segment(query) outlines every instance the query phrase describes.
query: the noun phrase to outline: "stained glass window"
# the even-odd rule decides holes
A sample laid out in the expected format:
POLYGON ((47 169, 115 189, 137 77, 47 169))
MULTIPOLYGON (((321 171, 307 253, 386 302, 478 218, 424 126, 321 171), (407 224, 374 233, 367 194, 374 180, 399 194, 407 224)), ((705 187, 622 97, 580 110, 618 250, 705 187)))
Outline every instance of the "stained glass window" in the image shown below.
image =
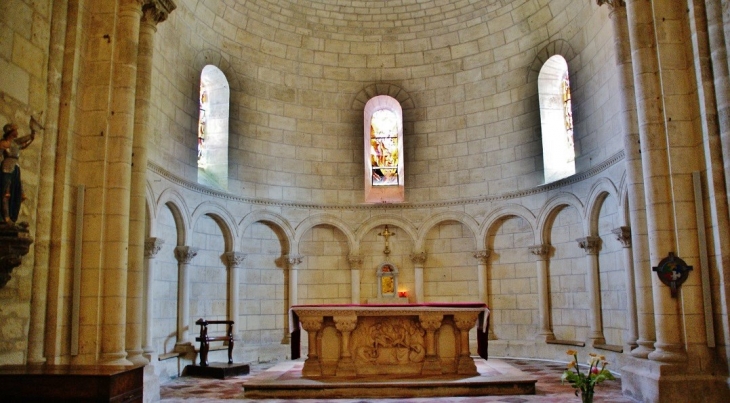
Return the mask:
POLYGON ((572 111, 572 97, 567 63, 561 55, 554 55, 547 60, 540 71, 538 81, 544 169, 545 183, 550 183, 575 174, 575 160, 576 156, 574 140, 574 125, 572 111))
POLYGON ((399 153, 397 116, 391 111, 387 109, 382 109, 373 113, 371 120, 370 141, 371 146, 372 186, 386 186, 399 184, 399 174, 398 170, 399 160, 399 153))

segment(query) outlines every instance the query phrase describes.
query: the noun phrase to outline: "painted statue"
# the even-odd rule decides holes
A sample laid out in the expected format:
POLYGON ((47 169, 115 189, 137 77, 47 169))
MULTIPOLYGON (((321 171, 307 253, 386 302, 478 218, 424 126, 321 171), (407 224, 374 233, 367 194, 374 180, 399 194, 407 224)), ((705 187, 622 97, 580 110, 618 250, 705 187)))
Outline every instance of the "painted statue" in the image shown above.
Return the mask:
POLYGON ((9 123, 3 126, 3 131, 2 140, 0 140, 0 148, 3 158, 0 164, 0 172, 1 176, 0 185, 0 189, 2 196, 2 205, 0 211, 4 223, 10 225, 14 224, 17 221, 21 203, 25 198, 23 193, 20 168, 18 162, 20 155, 20 151, 28 147, 35 140, 36 129, 43 129, 31 116, 30 127, 31 134, 25 136, 19 137, 17 124, 9 123))

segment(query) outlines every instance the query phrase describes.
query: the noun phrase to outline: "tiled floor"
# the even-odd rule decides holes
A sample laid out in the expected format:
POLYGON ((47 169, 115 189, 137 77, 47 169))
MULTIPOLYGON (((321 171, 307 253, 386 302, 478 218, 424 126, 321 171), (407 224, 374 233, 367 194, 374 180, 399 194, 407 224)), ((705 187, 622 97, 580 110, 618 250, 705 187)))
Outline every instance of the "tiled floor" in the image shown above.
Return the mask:
MULTIPOLYGON (((506 362, 525 372, 529 373, 538 378, 535 395, 432 398, 392 399, 319 399, 315 402, 358 403, 374 402, 393 403, 398 402, 421 403, 451 402, 464 403, 491 402, 517 403, 536 402, 554 403, 573 402, 580 402, 581 398, 574 396, 571 386, 561 384, 560 377, 565 367, 563 363, 517 359, 505 359, 506 362)), ((251 402, 281 402, 293 400, 273 399, 247 399, 243 397, 243 388, 249 378, 271 367, 276 363, 251 365, 251 374, 221 380, 204 378, 180 377, 161 386, 161 400, 166 403, 183 402, 211 403, 228 401, 251 402)), ((597 386, 594 402, 619 403, 634 403, 635 401, 621 394, 621 382, 618 378, 616 381, 608 381, 597 386)), ((297 401, 312 403, 314 399, 302 399, 297 401)))

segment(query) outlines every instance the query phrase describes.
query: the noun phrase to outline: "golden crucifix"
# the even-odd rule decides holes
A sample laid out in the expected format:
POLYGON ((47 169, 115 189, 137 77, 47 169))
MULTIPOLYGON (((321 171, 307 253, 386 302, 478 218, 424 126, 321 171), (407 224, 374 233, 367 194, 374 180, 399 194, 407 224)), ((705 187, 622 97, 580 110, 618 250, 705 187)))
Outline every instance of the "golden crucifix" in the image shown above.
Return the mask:
POLYGON ((385 225, 385 227, 383 231, 377 234, 380 236, 383 236, 385 239, 385 245, 384 254, 387 255, 391 252, 389 248, 389 238, 390 236, 394 236, 395 234, 394 232, 390 232, 387 225, 385 225))

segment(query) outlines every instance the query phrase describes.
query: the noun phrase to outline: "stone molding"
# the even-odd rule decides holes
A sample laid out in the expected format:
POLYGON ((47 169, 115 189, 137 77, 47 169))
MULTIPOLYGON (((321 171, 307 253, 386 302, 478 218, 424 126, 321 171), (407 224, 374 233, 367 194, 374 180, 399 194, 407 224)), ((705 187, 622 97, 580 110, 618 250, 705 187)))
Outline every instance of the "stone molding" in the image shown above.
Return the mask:
POLYGON ((597 4, 599 7, 605 4, 607 4, 612 10, 619 7, 625 7, 626 5, 625 1, 623 0, 597 0, 597 4))
POLYGON ((362 268, 363 260, 362 256, 358 255, 349 255, 347 258, 350 265, 351 270, 359 270, 362 268))
POLYGON ((177 7, 173 0, 144 0, 142 6, 143 15, 142 20, 156 25, 166 20, 171 12, 177 7))
POLYGON ((414 264, 422 266, 425 262, 427 258, 427 256, 426 252, 419 252, 415 253, 410 256, 411 260, 414 264))
POLYGON ((551 246, 548 244, 544 244, 540 245, 535 245, 528 247, 530 253, 534 255, 539 259, 537 260, 545 260, 548 258, 550 251, 551 246))
POLYGON ((475 251, 473 255, 480 263, 486 264, 488 259, 489 258, 491 254, 491 250, 490 249, 487 249, 483 250, 475 251))
POLYGON ((302 262, 304 255, 300 255, 296 254, 298 255, 288 255, 287 257, 287 261, 290 267, 290 268, 294 269, 302 262))
POLYGON ((478 197, 447 201, 431 202, 390 203, 341 205, 335 204, 301 203, 240 197, 195 183, 179 177, 163 168, 151 160, 148 164, 148 170, 160 176, 173 183, 206 196, 211 196, 221 199, 263 206, 289 207, 301 209, 315 209, 356 210, 415 209, 460 206, 516 199, 559 189, 584 180, 597 175, 625 159, 625 150, 621 150, 600 164, 578 174, 547 184, 528 189, 504 193, 500 195, 478 197))

